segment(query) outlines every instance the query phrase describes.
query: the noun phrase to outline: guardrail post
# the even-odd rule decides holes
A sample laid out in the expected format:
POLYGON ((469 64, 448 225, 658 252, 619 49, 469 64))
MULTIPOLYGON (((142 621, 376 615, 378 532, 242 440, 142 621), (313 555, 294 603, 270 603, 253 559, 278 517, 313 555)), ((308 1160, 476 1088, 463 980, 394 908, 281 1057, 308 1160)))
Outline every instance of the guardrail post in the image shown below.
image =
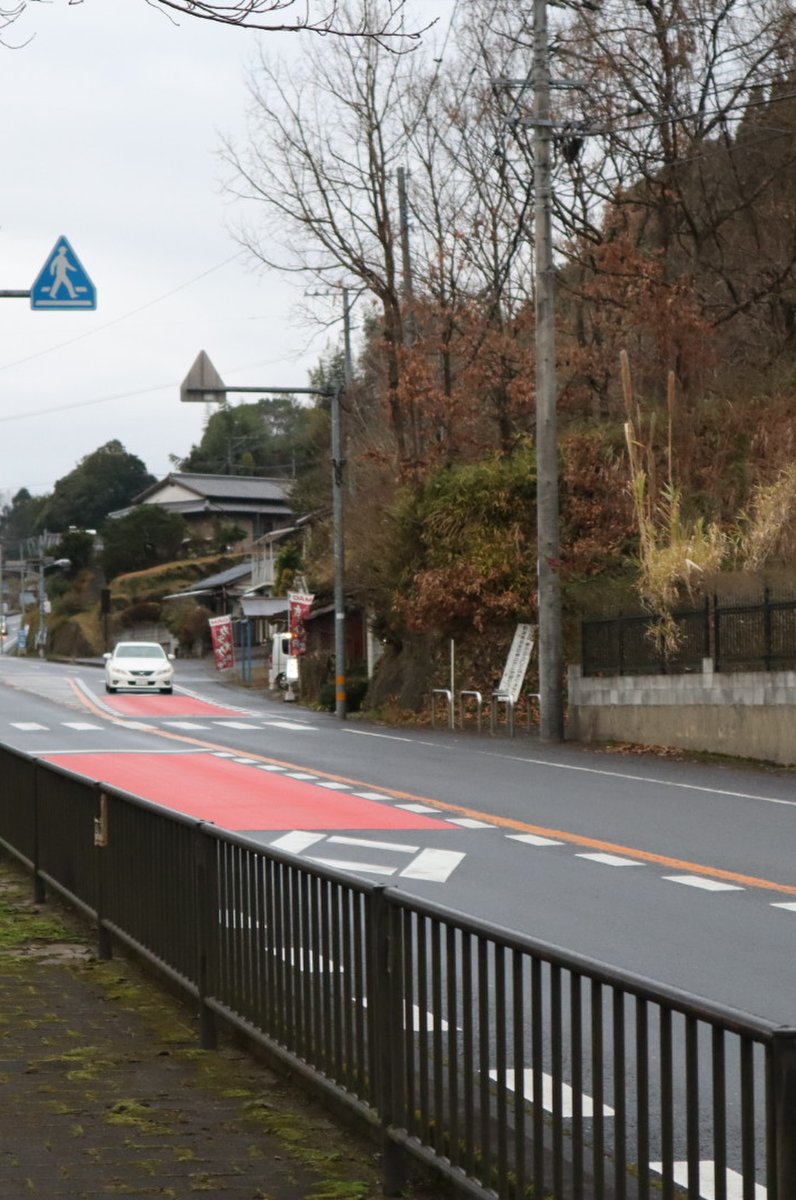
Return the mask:
POLYGON ((212 1050, 217 1048, 218 1040, 217 1024, 215 1013, 207 1004, 207 998, 212 989, 219 917, 217 881, 214 852, 216 843, 204 833, 204 823, 200 822, 195 829, 195 905, 196 919, 195 932, 197 985, 199 1005, 200 1043, 202 1049, 212 1050))
POLYGON ((106 870, 106 850, 109 842, 108 797, 97 784, 94 791, 98 798, 97 814, 94 820, 94 840, 97 887, 97 933, 98 959, 105 961, 112 959, 112 937, 104 923, 105 914, 106 870))
POLYGON ((369 932, 368 1023, 373 1051, 372 1058, 376 1071, 374 1098, 382 1131, 382 1191, 385 1196, 399 1196, 404 1192, 407 1182, 406 1152, 389 1134, 390 1127, 401 1110, 400 1095, 403 1038, 412 1034, 405 1029, 405 1015, 403 1009, 402 965, 400 947, 393 944, 390 928, 391 909, 386 900, 384 887, 375 887, 369 898, 369 932))
POLYGON ((40 777, 43 769, 38 760, 34 760, 33 765, 33 845, 32 852, 34 903, 41 904, 46 903, 46 890, 41 874, 40 851, 40 777))
POLYGON ((796 1030, 784 1029, 773 1032, 771 1048, 771 1070, 773 1137, 775 1164, 776 1194, 769 1200, 789 1200, 796 1195, 796 1030))

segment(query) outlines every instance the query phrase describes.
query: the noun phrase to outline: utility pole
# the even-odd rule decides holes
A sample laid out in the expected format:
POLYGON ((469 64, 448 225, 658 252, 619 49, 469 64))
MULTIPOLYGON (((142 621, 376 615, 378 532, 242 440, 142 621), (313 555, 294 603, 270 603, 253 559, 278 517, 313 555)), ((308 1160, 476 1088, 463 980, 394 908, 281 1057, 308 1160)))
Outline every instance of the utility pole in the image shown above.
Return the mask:
POLYGON ((346 719, 347 707, 346 678, 345 580, 345 562, 343 512, 343 482, 345 461, 342 454, 341 408, 339 387, 334 390, 331 400, 332 465, 333 475, 333 541, 334 545, 335 685, 335 715, 342 720, 346 719))
POLYGON ((407 335, 407 340, 410 345, 414 342, 414 335, 412 306, 414 297, 413 288, 413 278, 409 239, 408 205, 405 168, 397 167, 397 173, 400 239, 402 260, 403 295, 409 309, 409 317, 407 335))
POLYGON ((350 298, 350 288, 342 286, 343 308, 344 354, 344 380, 346 391, 350 389, 353 377, 353 366, 351 336, 351 312, 352 302, 350 298))
POLYGON ((543 742, 561 741, 564 733, 563 711, 558 480, 558 447, 556 413, 555 291, 552 245, 552 217, 550 75, 547 17, 547 0, 533 0, 533 54, 532 75, 534 91, 533 129, 534 179, 536 410, 538 601, 539 636, 540 738, 543 742))

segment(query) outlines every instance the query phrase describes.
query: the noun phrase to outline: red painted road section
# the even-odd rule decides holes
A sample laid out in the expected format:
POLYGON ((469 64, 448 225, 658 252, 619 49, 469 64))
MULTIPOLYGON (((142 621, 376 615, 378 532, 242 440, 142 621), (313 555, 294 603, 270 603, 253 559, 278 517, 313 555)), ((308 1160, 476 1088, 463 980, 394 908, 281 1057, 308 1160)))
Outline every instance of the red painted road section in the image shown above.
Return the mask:
POLYGON ((199 819, 207 820, 232 831, 295 830, 319 831, 336 830, 422 830, 451 828, 447 822, 396 808, 392 804, 366 800, 347 792, 335 791, 201 752, 184 754, 64 754, 43 756, 67 769, 199 819))
POLYGON ((243 715, 239 709, 234 710, 192 697, 175 693, 171 695, 156 693, 142 694, 117 694, 104 696, 104 701, 107 706, 120 715, 143 719, 150 717, 168 717, 175 718, 192 717, 239 718, 243 715))

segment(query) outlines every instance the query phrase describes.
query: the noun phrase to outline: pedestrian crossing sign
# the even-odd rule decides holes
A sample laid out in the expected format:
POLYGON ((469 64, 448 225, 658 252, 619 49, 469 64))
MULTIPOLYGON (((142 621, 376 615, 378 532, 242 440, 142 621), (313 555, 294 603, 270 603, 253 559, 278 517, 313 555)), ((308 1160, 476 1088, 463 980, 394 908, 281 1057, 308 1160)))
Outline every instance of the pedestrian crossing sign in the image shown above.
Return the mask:
POLYGON ((31 288, 31 309, 96 309, 96 289, 66 237, 62 235, 58 240, 31 288))

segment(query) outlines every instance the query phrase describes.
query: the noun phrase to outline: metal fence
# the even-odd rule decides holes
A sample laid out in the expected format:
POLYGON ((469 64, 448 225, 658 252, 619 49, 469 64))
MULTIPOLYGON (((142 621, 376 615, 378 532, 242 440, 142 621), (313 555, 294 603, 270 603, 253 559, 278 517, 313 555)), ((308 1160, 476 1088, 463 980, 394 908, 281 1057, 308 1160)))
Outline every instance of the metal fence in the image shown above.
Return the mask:
POLYGON ((637 1200, 712 1197, 719 1200, 792 1200, 796 1193, 796 1030, 781 1028, 407 895, 316 866, 0 747, 0 844, 31 868, 37 881, 74 902, 97 923, 100 954, 109 955, 115 940, 132 947, 176 981, 200 1008, 202 1045, 212 1047, 219 1018, 251 1036, 316 1089, 344 1104, 382 1134, 385 1192, 398 1193, 411 1158, 443 1175, 464 1195, 503 1200, 637 1200))
POLYGON ((701 608, 671 613, 675 629, 675 649, 664 653, 655 634, 655 619, 648 614, 584 620, 581 627, 582 670, 584 675, 679 673, 702 670, 703 659, 712 659, 714 671, 796 669, 796 599, 775 599, 767 588, 760 601, 732 603, 706 598, 701 608))

